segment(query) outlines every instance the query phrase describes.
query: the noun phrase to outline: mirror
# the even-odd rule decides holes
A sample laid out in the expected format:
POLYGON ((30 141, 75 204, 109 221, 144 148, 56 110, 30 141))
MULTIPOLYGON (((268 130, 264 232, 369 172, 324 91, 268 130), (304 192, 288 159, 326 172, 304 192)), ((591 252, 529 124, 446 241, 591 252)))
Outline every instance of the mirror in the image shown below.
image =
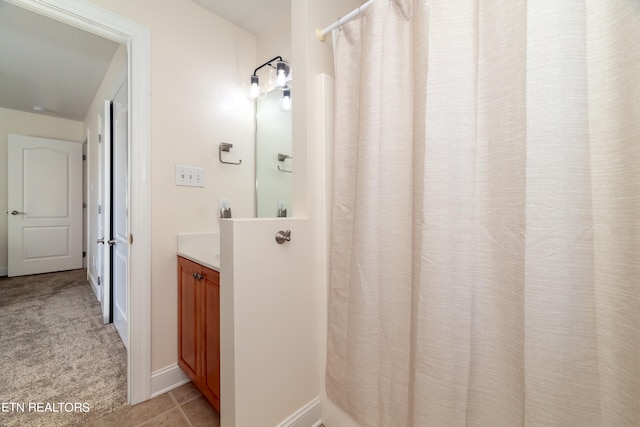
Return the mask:
POLYGON ((292 194, 293 161, 292 152, 292 124, 291 101, 291 86, 288 90, 272 89, 263 98, 256 100, 256 217, 292 217, 292 208, 291 204, 292 194))

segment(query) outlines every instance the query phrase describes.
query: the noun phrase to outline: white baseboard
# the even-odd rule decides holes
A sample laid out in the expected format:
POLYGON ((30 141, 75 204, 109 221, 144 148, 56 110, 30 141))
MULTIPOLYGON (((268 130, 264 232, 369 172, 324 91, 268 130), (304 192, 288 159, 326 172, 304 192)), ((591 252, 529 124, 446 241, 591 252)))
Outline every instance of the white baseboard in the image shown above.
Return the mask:
POLYGON ((7 276, 8 274, 8 267, 6 266, 2 266, 4 267, 0 267, 0 276, 7 276))
POLYGON ((155 397, 189 382, 191 381, 177 364, 175 365, 169 366, 154 372, 151 375, 151 398, 155 397))
MULTIPOLYGON (((152 373, 151 378, 151 398, 158 396, 189 382, 190 380, 177 364, 159 370, 152 373)), ((278 425, 278 427, 318 427, 322 424, 321 417, 320 399, 318 397, 301 408, 278 425)))
POLYGON ((99 302, 101 301, 102 294, 100 288, 97 283, 97 280, 89 271, 88 276, 88 280, 93 291, 96 297, 99 302))
POLYGON ((285 420, 278 425, 278 427, 317 427, 321 425, 321 415, 320 398, 318 397, 313 400, 301 408, 285 420))

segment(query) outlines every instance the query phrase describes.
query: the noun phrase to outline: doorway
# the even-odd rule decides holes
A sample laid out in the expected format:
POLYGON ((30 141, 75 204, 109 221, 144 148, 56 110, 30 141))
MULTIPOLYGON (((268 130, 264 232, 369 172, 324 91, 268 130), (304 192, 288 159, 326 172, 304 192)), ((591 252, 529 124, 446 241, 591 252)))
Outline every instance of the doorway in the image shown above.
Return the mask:
POLYGON ((150 280, 151 270, 150 250, 151 238, 149 133, 149 102, 150 35, 148 29, 125 18, 88 3, 77 0, 58 0, 52 5, 46 0, 35 3, 28 0, 5 0, 11 3, 92 33, 96 34, 127 46, 128 55, 129 106, 130 104, 128 131, 130 146, 129 152, 130 176, 128 191, 131 196, 130 202, 131 214, 128 219, 128 228, 131 236, 135 236, 135 245, 130 245, 128 256, 130 268, 127 275, 127 287, 128 304, 127 311, 129 346, 127 360, 128 370, 128 403, 133 404, 149 399, 151 393, 150 334, 150 280), (132 282, 136 283, 135 287, 128 286, 132 282))

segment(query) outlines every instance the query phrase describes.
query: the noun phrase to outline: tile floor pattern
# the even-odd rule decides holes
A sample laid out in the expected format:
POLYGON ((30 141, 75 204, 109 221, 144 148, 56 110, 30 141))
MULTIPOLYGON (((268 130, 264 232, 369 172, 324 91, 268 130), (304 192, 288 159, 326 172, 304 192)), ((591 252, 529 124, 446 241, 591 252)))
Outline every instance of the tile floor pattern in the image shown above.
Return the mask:
POLYGON ((86 427, 109 427, 113 426, 120 427, 158 427, 162 426, 171 427, 220 427, 220 416, 192 384, 188 383, 148 401, 132 406, 127 406, 109 414, 86 425, 86 427))

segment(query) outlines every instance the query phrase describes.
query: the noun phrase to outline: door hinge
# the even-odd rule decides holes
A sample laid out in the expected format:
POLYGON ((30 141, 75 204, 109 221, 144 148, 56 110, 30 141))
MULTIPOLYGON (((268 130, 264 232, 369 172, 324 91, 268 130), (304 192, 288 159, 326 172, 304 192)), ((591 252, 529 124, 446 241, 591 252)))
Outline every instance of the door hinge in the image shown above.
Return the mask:
POLYGON ((102 213, 102 209, 101 205, 98 205, 98 214, 101 214, 102 213))
POLYGON ((102 277, 98 276, 97 283, 98 286, 101 286, 101 278, 102 277))
POLYGON ((98 134, 98 142, 101 143, 102 141, 102 135, 100 134, 98 134))
POLYGON ((87 254, 86 251, 83 251, 82 256, 84 258, 86 258, 87 254))
POLYGON ((133 243, 133 236, 134 235, 130 234, 129 239, 129 244, 132 245, 133 243))
POLYGON ((86 209, 87 207, 87 203, 85 202, 84 201, 82 205, 83 209, 86 209))
POLYGON ((84 153, 82 156, 82 160, 85 161, 86 161, 86 156, 84 153))

